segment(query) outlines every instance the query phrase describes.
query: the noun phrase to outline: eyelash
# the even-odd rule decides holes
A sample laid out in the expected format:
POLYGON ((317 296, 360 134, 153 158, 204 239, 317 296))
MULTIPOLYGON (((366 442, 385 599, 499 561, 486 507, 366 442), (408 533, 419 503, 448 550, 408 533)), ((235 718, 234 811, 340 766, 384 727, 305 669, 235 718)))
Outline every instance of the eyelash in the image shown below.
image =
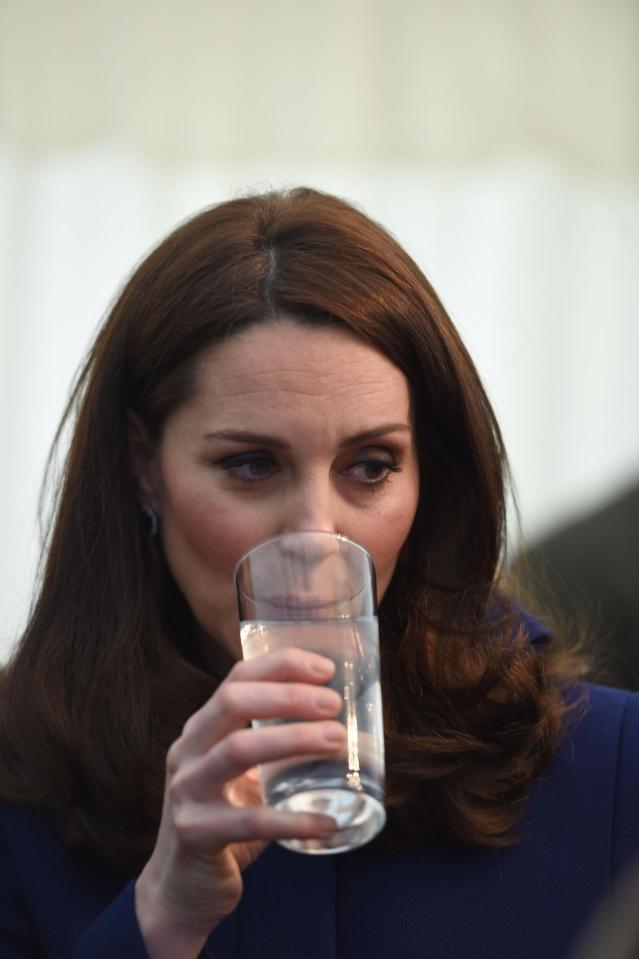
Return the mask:
MULTIPOLYGON (((272 474, 261 475, 250 479, 238 475, 232 472, 243 467, 266 462, 274 464, 275 462, 271 454, 265 451, 253 451, 237 454, 220 460, 215 464, 227 473, 231 474, 236 481, 245 486, 255 485, 264 479, 269 479, 272 474)), ((347 469, 351 469, 356 466, 371 467, 383 467, 386 471, 384 475, 378 479, 363 481, 362 487, 371 492, 376 492, 381 489, 384 484, 389 481, 393 473, 398 473, 402 469, 391 459, 370 456, 354 461, 347 469)))

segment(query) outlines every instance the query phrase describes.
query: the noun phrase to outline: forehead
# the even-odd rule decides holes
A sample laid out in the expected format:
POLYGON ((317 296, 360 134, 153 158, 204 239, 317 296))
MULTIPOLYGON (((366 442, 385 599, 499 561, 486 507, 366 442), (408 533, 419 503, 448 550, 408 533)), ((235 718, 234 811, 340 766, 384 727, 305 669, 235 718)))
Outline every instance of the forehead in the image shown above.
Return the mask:
POLYGON ((392 405, 396 411, 408 416, 410 405, 408 381, 400 369, 381 352, 348 330, 333 326, 311 327, 290 319, 281 319, 257 325, 205 351, 197 367, 194 402, 217 408, 253 406, 258 414, 264 406, 329 404, 336 408, 345 403, 350 410, 361 403, 382 408, 392 405))

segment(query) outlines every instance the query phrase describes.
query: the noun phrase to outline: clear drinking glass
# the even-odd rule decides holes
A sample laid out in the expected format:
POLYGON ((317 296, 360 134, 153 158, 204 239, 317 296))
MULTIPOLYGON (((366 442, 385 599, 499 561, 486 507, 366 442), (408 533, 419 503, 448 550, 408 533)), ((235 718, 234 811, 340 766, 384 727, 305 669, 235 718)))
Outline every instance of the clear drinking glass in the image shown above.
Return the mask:
MULTIPOLYGON (((326 814, 336 819, 339 829, 327 839, 282 840, 282 845, 296 851, 318 854, 347 851, 370 841, 385 824, 384 795, 384 749, 374 565, 365 549, 346 537, 328 532, 302 532, 285 534, 263 542, 244 555, 235 568, 243 655, 248 660, 278 648, 294 646, 332 658, 336 671, 328 684, 343 698, 343 709, 337 719, 344 723, 348 735, 342 754, 329 758, 293 757, 259 767, 265 802, 279 809, 326 814)), ((288 721, 284 720, 254 721, 255 727, 288 721)))

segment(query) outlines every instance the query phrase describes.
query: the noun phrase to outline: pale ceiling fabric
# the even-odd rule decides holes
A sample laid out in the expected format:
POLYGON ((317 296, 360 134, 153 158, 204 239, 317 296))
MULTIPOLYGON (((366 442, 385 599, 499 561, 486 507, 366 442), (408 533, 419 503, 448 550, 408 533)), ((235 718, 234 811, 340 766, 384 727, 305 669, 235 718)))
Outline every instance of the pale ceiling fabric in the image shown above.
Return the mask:
POLYGON ((32 591, 38 541, 35 513, 44 460, 74 372, 116 290, 136 261, 181 219, 200 208, 246 190, 307 183, 348 197, 392 229, 430 276, 466 340, 500 418, 512 462, 526 533, 532 538, 639 476, 639 343, 637 54, 639 5, 615 0, 437 2, 280 2, 84 3, 2 0, 0 8, 0 415, 3 459, 0 490, 0 662, 23 624, 32 591))

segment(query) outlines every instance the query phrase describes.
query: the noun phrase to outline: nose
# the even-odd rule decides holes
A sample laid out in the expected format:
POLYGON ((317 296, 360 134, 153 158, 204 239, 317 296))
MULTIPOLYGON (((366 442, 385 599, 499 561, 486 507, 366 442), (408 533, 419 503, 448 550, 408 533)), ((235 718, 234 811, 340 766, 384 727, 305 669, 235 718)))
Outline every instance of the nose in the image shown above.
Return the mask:
MULTIPOLYGON (((331 535, 329 531, 305 530, 289 531, 282 536, 280 543, 280 553, 292 567, 299 569, 304 578, 308 579, 309 572, 325 565, 326 561, 333 561, 340 552, 340 540, 331 535), (297 535, 301 533, 307 534, 303 536, 297 535)), ((308 587, 308 581, 304 584, 308 587)))
POLYGON ((342 531, 339 525, 339 505, 337 495, 331 486, 330 477, 315 476, 300 484, 291 491, 285 502, 285 510, 281 530, 281 534, 293 534, 289 537, 285 535, 281 545, 281 551, 290 561, 296 564, 302 562, 308 570, 320 566, 340 551, 339 541, 330 536, 307 537, 301 542, 294 534, 299 533, 338 533, 342 531))
POLYGON ((318 477, 299 484, 297 488, 291 490, 284 503, 284 512, 281 533, 309 532, 317 532, 340 533, 337 497, 329 478, 318 477))

